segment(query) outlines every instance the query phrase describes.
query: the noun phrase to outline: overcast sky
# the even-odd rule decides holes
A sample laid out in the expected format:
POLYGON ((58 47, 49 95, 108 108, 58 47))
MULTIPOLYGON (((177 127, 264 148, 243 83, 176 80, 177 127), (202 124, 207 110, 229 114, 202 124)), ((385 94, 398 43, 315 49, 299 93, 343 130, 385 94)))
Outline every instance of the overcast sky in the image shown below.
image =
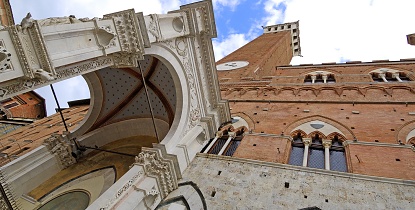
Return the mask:
MULTIPOLYGON (((415 33, 415 0, 284 0, 213 0, 218 37, 212 40, 214 48, 216 61, 262 34, 261 26, 272 25, 280 23, 300 20, 300 34, 302 53, 303 57, 295 57, 290 64, 333 62, 364 61, 379 60, 383 59, 396 60, 403 58, 415 58, 415 46, 411 46, 406 43, 406 34, 415 33)), ((178 9, 180 5, 196 1, 188 0, 67 0, 37 0, 33 1, 23 0, 11 0, 12 7, 16 24, 20 22, 27 12, 31 12, 34 19, 40 19, 51 17, 75 15, 77 17, 101 17, 105 14, 132 8, 145 14, 156 13, 160 14, 172 10, 178 9)), ((67 107, 67 101, 85 98, 89 98, 89 89, 81 76, 55 84, 54 86, 62 107, 67 107)), ((36 90, 47 100, 47 109, 49 115, 54 113, 55 104, 49 86, 36 90)))

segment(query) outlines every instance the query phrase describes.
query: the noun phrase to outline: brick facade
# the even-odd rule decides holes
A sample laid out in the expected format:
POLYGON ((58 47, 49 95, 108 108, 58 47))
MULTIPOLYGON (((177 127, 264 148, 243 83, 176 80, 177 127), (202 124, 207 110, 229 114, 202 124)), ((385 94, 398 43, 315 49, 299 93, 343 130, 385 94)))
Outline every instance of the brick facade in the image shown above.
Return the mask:
MULTIPOLYGON (((303 132, 310 138, 314 135, 303 131, 301 126, 312 121, 322 122, 335 128, 337 133, 350 143, 346 148, 348 172, 376 176, 415 180, 414 170, 415 166, 411 161, 415 156, 415 152, 409 147, 415 142, 415 132, 410 133, 415 129, 415 79, 414 74, 415 60, 360 62, 350 62, 341 64, 329 63, 318 65, 306 65, 294 66, 288 65, 292 57, 290 32, 285 31, 276 33, 264 34, 217 62, 217 64, 234 61, 248 61, 249 65, 243 68, 218 72, 222 98, 229 100, 232 115, 241 117, 247 122, 251 134, 246 134, 240 145, 233 156, 238 157, 280 163, 288 163, 291 149, 291 143, 285 139, 295 136, 299 132, 303 132), (405 79, 402 83, 392 78, 394 72, 399 72, 398 76, 405 79), (386 72, 387 82, 381 81, 381 72, 386 72), (322 82, 322 75, 329 75, 326 83, 322 82), (318 75, 316 81, 312 82, 313 75, 318 75), (370 144, 359 144, 370 141, 370 144), (256 72, 258 67, 262 70, 256 72)), ((320 138, 329 139, 334 136, 325 136, 320 131, 320 138)))

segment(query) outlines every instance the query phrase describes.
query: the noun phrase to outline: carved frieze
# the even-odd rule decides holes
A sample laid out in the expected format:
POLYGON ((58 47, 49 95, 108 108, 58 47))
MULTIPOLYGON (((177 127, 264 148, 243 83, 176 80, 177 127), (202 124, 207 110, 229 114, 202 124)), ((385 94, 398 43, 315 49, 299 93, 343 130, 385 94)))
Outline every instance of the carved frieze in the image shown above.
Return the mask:
POLYGON ((143 177, 144 173, 142 170, 140 170, 125 183, 124 184, 120 189, 116 191, 115 195, 110 199, 109 200, 104 207, 101 207, 100 210, 112 209, 111 208, 112 206, 122 198, 131 187, 134 187, 134 183, 140 178, 143 177))
MULTIPOLYGON (((112 57, 99 57, 99 58, 87 60, 83 62, 78 63, 71 65, 60 67, 55 70, 57 74, 53 77, 58 81, 62 80, 66 78, 70 78, 75 76, 80 75, 107 67, 112 66, 114 63, 112 57)), ((18 79, 8 83, 4 86, 0 87, 0 98, 4 98, 12 96, 22 92, 28 91, 38 87, 40 87, 46 83, 52 83, 53 81, 37 78, 32 79, 18 79)))

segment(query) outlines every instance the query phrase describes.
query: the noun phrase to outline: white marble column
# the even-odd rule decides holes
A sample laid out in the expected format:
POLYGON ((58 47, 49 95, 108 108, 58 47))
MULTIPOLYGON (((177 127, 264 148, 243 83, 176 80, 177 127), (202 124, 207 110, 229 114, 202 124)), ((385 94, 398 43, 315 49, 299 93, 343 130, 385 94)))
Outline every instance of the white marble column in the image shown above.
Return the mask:
POLYGON ((303 140, 302 140, 305 146, 304 149, 303 163, 303 167, 304 165, 306 168, 308 161, 308 159, 309 147, 312 141, 310 138, 303 138, 303 140))
POLYGON ((215 138, 213 140, 210 144, 205 150, 203 153, 208 153, 209 151, 215 144, 217 140, 218 139, 223 135, 222 131, 218 131, 216 134, 215 138))
POLYGON ((315 83, 316 77, 316 75, 312 75, 311 77, 312 81, 312 83, 315 83))
POLYGON ((325 150, 324 155, 325 153, 325 168, 326 170, 330 170, 330 152, 329 150, 332 144, 331 140, 323 140, 323 143, 322 141, 325 150))
POLYGON ((394 73, 393 75, 392 73, 392 78, 396 78, 399 82, 403 82, 402 81, 399 76, 399 73, 394 73))
POLYGON ((385 82, 389 82, 388 81, 386 78, 384 73, 380 73, 382 74, 379 74, 379 78, 383 78, 381 79, 385 82))
POLYGON ((218 155, 222 155, 227 147, 230 143, 232 139, 233 138, 235 137, 235 133, 233 132, 229 132, 228 134, 229 136, 227 140, 222 148, 218 154, 218 155))
POLYGON ((327 80, 328 76, 326 75, 322 75, 322 80, 323 78, 324 83, 327 83, 327 80))

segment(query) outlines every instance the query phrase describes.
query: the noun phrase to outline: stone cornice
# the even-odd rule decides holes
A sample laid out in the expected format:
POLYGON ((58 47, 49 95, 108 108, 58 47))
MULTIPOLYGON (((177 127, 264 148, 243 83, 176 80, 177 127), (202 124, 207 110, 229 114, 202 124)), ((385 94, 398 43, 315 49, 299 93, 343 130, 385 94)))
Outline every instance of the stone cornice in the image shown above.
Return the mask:
POLYGON ((312 64, 289 65, 287 66, 278 66, 277 69, 284 69, 304 68, 313 68, 328 67, 332 67, 359 66, 364 66, 371 65, 369 66, 377 65, 406 64, 415 64, 415 58, 410 58, 412 59, 402 59, 398 61, 380 60, 375 60, 371 62, 352 61, 344 63, 337 63, 333 62, 333 63, 312 64))

